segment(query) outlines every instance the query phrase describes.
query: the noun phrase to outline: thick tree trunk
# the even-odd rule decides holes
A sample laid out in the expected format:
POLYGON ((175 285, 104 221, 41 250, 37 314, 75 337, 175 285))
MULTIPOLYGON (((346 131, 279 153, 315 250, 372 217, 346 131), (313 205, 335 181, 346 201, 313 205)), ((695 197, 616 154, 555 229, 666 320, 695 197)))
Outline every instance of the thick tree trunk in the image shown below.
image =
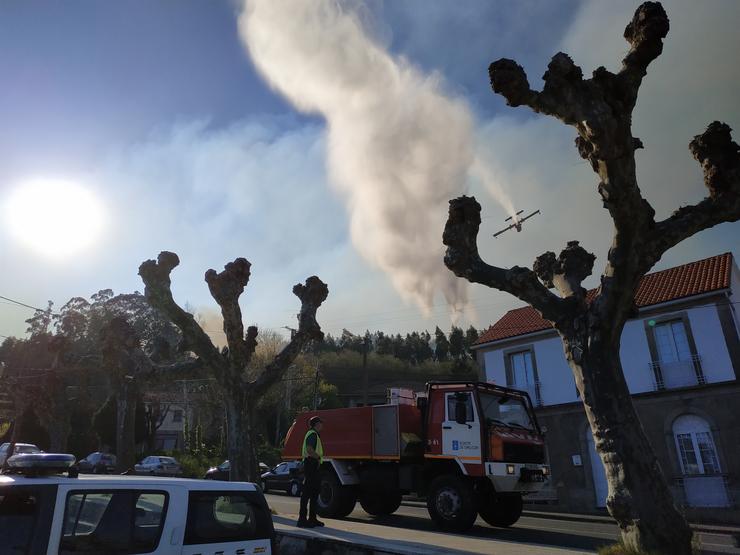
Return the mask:
POLYGON ((616 333, 611 322, 595 322, 591 315, 590 333, 584 330, 583 335, 564 338, 566 355, 575 377, 598 452, 606 471, 609 487, 607 508, 620 527, 623 541, 628 547, 669 555, 690 555, 692 547, 692 532, 686 521, 677 509, 659 464, 638 417, 623 374, 619 354, 619 344, 602 338, 621 337, 621 327, 616 333))
POLYGON ((67 444, 70 433, 70 427, 69 416, 66 414, 57 414, 53 419, 48 422, 48 429, 50 445, 49 448, 50 452, 57 453, 64 453, 67 449, 67 444))
POLYGON ((119 471, 125 471, 133 468, 136 462, 135 432, 136 393, 134 385, 126 382, 119 390, 116 403, 116 453, 118 468, 119 471))
POLYGON ((227 420, 227 448, 230 465, 230 481, 248 481, 257 482, 259 477, 254 458, 254 448, 252 440, 252 422, 248 405, 248 397, 241 391, 229 391, 225 397, 225 401, 227 420))

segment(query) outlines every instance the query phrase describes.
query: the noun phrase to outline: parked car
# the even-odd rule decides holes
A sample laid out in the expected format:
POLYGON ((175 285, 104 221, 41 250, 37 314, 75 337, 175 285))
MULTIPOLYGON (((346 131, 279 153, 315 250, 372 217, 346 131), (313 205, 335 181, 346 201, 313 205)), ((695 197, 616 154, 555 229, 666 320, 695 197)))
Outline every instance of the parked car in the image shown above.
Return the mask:
MULTIPOLYGON (((230 462, 227 460, 217 466, 209 468, 204 475, 204 479, 224 481, 229 481, 230 466, 230 462)), ((261 473, 262 473, 270 469, 266 464, 259 462, 259 468, 261 473)))
POLYGON ((134 469, 136 474, 145 474, 165 476, 177 476, 182 474, 182 468, 179 462, 172 457, 164 456, 148 456, 139 463, 135 465, 134 469))
POLYGON ((114 472, 116 467, 117 461, 115 455, 99 452, 95 452, 90 454, 86 457, 77 462, 78 466, 79 472, 99 474, 110 473, 114 472))
POLYGON ((63 475, 73 468, 74 456, 44 455, 20 455, 10 459, 16 466, 0 476, 0 553, 55 554, 142 554, 177 555, 201 553, 274 553, 274 529, 269 508, 258 485, 243 482, 216 484, 208 481, 157 477, 115 476, 63 475), (61 468, 61 461, 66 462, 66 468, 61 468))
MULTIPOLYGON (((43 451, 39 449, 36 445, 32 444, 24 443, 16 443, 13 455, 14 454, 25 454, 42 453, 43 451)), ((7 454, 10 447, 11 443, 3 443, 0 447, 0 465, 4 464, 7 457, 7 454)))
POLYGON ((303 474, 302 463, 298 461, 291 461, 281 463, 272 469, 266 472, 261 475, 264 493, 270 490, 279 490, 284 491, 294 497, 300 496, 303 482, 303 474))

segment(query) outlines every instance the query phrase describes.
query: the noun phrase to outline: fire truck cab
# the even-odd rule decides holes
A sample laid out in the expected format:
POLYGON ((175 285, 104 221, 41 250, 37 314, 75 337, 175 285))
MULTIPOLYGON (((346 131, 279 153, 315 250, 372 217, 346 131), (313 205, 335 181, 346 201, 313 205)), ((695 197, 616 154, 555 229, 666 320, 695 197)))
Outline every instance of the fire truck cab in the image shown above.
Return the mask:
POLYGON ((368 514, 391 514, 399 507, 403 495, 413 493, 426 497, 429 515, 440 528, 460 531, 469 530, 478 515, 493 526, 510 526, 518 520, 522 510, 523 496, 543 488, 550 474, 545 461, 544 439, 527 393, 483 382, 430 382, 424 392, 405 399, 395 399, 387 405, 307 412, 299 415, 288 433, 283 456, 287 459, 300 459, 303 438, 310 418, 318 414, 325 423, 321 436, 325 451, 319 507, 323 517, 343 517, 353 511, 357 499, 368 514))

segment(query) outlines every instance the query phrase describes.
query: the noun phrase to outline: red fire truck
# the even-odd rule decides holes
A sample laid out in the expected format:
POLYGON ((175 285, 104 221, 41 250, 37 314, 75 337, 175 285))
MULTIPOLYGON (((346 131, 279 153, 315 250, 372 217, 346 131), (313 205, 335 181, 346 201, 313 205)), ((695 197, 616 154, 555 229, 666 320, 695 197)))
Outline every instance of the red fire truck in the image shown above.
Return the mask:
POLYGON ((471 528, 478 514, 493 526, 511 526, 519 519, 522 509, 522 497, 543 488, 550 472, 545 463, 544 439, 527 392, 479 382, 430 382, 425 393, 417 394, 409 404, 397 399, 385 405, 316 411, 301 413, 291 427, 286 438, 283 459, 300 460, 303 440, 311 417, 318 414, 325 423, 322 434, 325 456, 321 469, 321 491, 318 504, 320 515, 327 517, 343 517, 352 512, 358 499, 365 511, 372 515, 388 515, 398 510, 403 494, 415 493, 426 497, 429 514, 439 528, 463 532, 471 528))

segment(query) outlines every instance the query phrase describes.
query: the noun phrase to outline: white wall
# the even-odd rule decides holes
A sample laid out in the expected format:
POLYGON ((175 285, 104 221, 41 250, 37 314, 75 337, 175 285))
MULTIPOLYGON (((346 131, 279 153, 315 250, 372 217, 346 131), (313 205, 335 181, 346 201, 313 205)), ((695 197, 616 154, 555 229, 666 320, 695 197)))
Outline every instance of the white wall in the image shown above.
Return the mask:
POLYGON ((503 350, 490 350, 483 353, 487 381, 495 383, 499 385, 506 385, 506 375, 503 354, 503 350))
POLYGON ((654 390, 654 375, 650 367, 651 357, 643 319, 627 322, 623 331, 620 344, 620 357, 624 373, 630 392, 635 393, 645 392, 654 390))
POLYGON ((687 311, 693 335, 696 343, 697 353, 701 359, 701 365, 707 383, 734 380, 735 376, 727 346, 725 342, 716 305, 694 308, 687 311))
MULTIPOLYGON (((540 392, 544 404, 558 404, 570 402, 577 400, 574 378, 564 356, 561 340, 558 336, 536 339, 529 343, 521 345, 522 351, 534 345, 534 352, 540 384, 540 392)), ((507 385, 503 351, 511 349, 511 345, 495 350, 490 350, 484 353, 486 379, 500 385, 507 385)))
POLYGON ((736 330, 740 333, 740 271, 738 268, 737 264, 733 263, 731 275, 731 291, 729 300, 731 304, 730 308, 735 321, 736 330))
POLYGON ((567 363, 564 353, 561 339, 557 336, 540 340, 534 344, 536 361, 540 386, 540 391, 543 404, 549 405, 573 402, 578 400, 574 379, 570 368, 567 363))
POLYGON ((184 430, 185 414, 183 405, 170 404, 168 412, 162 424, 157 430, 161 432, 181 432, 184 430), (178 422, 173 421, 174 415, 176 411, 182 411, 182 419, 178 422))
MULTIPOLYGON (((706 305, 675 312, 677 317, 683 313, 687 314, 706 381, 710 383, 735 380, 735 376, 716 307, 708 300, 706 305)), ((533 337, 531 343, 522 343, 523 350, 533 345, 540 384, 542 400, 545 405, 552 405, 578 401, 571 370, 567 364, 559 336, 549 337, 533 337)), ((626 380, 631 393, 654 391, 654 377, 650 367, 651 357, 644 322, 650 318, 628 321, 622 334, 620 355, 626 380)), ((487 380, 506 386, 504 351, 512 349, 511 344, 504 344, 483 352, 487 380)), ((667 311, 660 314, 661 318, 673 314, 667 311)))

